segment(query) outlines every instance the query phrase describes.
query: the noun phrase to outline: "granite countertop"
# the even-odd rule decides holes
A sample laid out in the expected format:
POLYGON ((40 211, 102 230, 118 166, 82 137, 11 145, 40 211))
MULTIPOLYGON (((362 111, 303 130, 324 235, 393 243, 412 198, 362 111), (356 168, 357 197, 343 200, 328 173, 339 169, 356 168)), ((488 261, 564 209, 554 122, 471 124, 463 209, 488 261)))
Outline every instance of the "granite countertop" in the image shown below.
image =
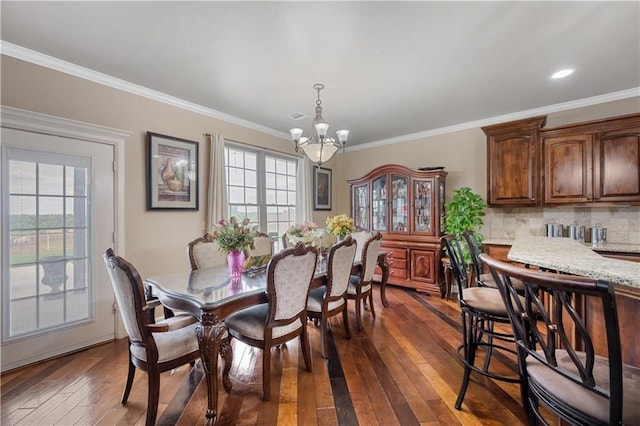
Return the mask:
POLYGON ((607 258, 602 256, 578 241, 567 238, 529 237, 521 237, 512 241, 512 246, 507 257, 510 260, 571 274, 606 280, 616 283, 640 289, 640 262, 636 262, 607 258))
MULTIPOLYGON (((640 244, 610 243, 599 244, 585 243, 579 243, 588 249, 604 252, 634 253, 640 254, 640 244)), ((498 239, 490 238, 484 240, 482 244, 512 246, 515 240, 516 239, 498 239)), ((570 238, 554 238, 561 240, 566 240, 570 238)), ((549 238, 547 237, 530 237, 533 238, 549 238)), ((528 237, 520 237, 523 238, 530 238, 528 237)))

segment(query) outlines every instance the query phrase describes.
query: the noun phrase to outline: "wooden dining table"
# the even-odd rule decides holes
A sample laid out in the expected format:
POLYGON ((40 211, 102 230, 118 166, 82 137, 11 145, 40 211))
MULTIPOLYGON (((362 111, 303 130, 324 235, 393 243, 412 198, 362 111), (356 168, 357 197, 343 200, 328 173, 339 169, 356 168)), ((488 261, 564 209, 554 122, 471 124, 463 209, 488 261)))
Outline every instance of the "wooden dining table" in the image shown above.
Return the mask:
MULTIPOLYGON (((266 286, 267 270, 247 271, 239 279, 230 279, 228 266, 201 269, 147 278, 144 282, 147 299, 158 298, 163 305, 169 308, 188 312, 199 320, 196 331, 202 363, 205 373, 207 388, 207 409, 204 423, 208 425, 216 423, 218 392, 217 385, 217 369, 218 355, 225 343, 223 339, 227 332, 222 321, 230 314, 240 309, 267 302, 266 286)), ((380 295, 383 306, 388 307, 385 292, 389 269, 386 253, 382 252, 378 256, 377 263, 381 270, 380 295)), ((326 259, 319 259, 310 288, 316 288, 325 284, 327 276, 326 259)), ((226 348, 229 355, 224 362, 228 364, 222 374, 223 385, 226 391, 231 393, 232 385, 228 373, 232 360, 231 348, 226 348)), ((361 263, 356 260, 352 272, 357 273, 361 267, 361 263)))

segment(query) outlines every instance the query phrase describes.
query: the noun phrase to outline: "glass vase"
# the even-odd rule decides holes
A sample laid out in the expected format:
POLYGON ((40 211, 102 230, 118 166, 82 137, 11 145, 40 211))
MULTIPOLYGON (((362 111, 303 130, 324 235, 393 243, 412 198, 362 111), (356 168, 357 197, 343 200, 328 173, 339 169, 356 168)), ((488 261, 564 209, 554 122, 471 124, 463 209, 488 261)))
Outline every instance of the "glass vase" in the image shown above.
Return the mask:
POLYGON ((242 274, 245 257, 243 250, 235 250, 237 251, 232 251, 227 254, 227 261, 229 269, 230 274, 230 278, 233 279, 241 278, 242 274))

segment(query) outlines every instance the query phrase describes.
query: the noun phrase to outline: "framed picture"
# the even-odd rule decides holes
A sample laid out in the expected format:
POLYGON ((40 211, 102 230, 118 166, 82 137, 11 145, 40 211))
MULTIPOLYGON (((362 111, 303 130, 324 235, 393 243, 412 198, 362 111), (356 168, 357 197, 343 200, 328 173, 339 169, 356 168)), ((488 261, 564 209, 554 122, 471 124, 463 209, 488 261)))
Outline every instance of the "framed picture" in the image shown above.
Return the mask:
POLYGON ((198 199, 198 142, 147 132, 147 210, 158 209, 175 209, 198 210, 199 206, 198 199))
POLYGON ((316 167, 314 167, 313 180, 313 210, 331 210, 331 199, 332 177, 331 169, 316 167))

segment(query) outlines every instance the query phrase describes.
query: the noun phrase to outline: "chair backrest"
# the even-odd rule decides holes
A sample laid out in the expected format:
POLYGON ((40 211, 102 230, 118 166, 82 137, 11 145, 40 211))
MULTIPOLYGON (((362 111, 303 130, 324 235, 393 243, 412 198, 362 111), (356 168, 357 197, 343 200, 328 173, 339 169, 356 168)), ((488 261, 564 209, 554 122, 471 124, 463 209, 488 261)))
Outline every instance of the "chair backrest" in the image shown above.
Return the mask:
POLYGON ((378 232, 365 241, 362 251, 362 255, 361 259, 362 263, 361 283, 366 283, 371 281, 377 264, 377 259, 380 251, 382 236, 381 232, 378 232))
POLYGON ((316 239, 317 243, 316 245, 321 248, 327 248, 336 243, 336 237, 329 232, 327 231, 329 230, 324 229, 321 233, 317 240, 316 239))
MULTIPOLYGON (((622 424, 622 394, 623 372, 619 329, 614 288, 610 283, 589 278, 529 270, 499 261, 483 254, 480 258, 489 268, 503 297, 516 339, 521 373, 525 378, 529 375, 527 369, 528 359, 548 367, 550 373, 571 381, 590 392, 609 399, 609 424, 622 424), (584 302, 587 296, 590 301, 589 306, 593 311, 602 309, 607 343, 608 371, 604 388, 594 375, 594 360, 599 356, 595 352, 590 331, 594 326, 586 324, 580 304, 584 302), (524 297, 518 297, 518 293, 512 284, 514 278, 524 281, 524 297)), ((594 332, 601 333, 600 324, 594 332)))
POLYGON ((132 343, 141 343, 146 342, 149 338, 148 333, 143 330, 146 330, 147 319, 143 312, 146 302, 142 280, 135 267, 124 259, 116 255, 110 247, 103 256, 113 288, 125 329, 132 343))
POLYGON ((216 242, 211 239, 211 235, 207 233, 200 237, 188 243, 187 250, 188 257, 191 269, 193 270, 224 265, 226 264, 226 255, 220 251, 216 242))
POLYGON ((317 250, 312 247, 305 247, 302 243, 298 243, 295 247, 281 251, 272 257, 267 270, 267 293, 269 301, 269 316, 266 326, 279 326, 288 324, 299 318, 306 317, 306 307, 309 290, 315 271, 317 259, 317 250))
POLYGON ((482 262, 480 258, 481 250, 475 234, 473 231, 466 231, 462 234, 468 247, 474 273, 475 279, 477 284, 481 286, 483 285, 479 277, 482 275, 482 262))
POLYGON ((459 301, 463 300, 463 290, 467 285, 467 266, 464 260, 462 247, 457 237, 453 234, 447 234, 441 238, 441 242, 445 249, 450 262, 451 269, 452 269, 454 278, 457 284, 459 301))
POLYGON ((264 256, 269 255, 270 257, 273 253, 273 247, 272 242, 270 238, 267 234, 262 233, 258 233, 254 240, 254 249, 248 250, 248 256, 264 256))
POLYGON ((353 239, 357 242, 356 259, 362 260, 362 252, 366 241, 372 237, 372 233, 370 231, 363 229, 357 229, 356 231, 350 234, 353 239))
POLYGON ((330 247, 328 252, 327 269, 327 281, 326 298, 338 298, 344 296, 347 290, 351 271, 356 252, 357 242, 348 235, 344 240, 330 247))

